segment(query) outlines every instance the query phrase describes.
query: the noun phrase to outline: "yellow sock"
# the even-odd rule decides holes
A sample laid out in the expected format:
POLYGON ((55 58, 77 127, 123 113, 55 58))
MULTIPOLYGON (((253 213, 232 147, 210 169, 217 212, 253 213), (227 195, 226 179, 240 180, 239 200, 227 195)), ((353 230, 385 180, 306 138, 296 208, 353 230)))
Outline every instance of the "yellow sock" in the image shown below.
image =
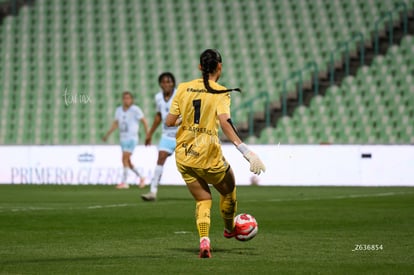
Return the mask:
POLYGON ((220 197, 220 209, 221 215, 224 221, 224 225, 226 230, 230 231, 233 231, 234 227, 234 220, 235 214, 237 210, 236 189, 236 186, 232 192, 224 196, 222 194, 220 197))
POLYGON ((196 204, 196 222, 200 238, 209 236, 210 222, 210 210, 212 205, 212 201, 210 200, 204 200, 202 201, 198 201, 196 204))

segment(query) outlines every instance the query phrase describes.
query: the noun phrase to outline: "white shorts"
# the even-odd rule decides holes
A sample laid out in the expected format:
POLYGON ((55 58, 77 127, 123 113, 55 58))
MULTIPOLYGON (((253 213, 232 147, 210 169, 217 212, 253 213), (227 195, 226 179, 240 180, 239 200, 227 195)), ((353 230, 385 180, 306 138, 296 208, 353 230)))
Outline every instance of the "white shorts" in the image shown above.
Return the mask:
POLYGON ((165 136, 167 135, 162 135, 162 136, 159 143, 158 150, 160 151, 164 151, 170 154, 171 154, 175 151, 176 143, 176 139, 171 137, 165 136))
POLYGON ((120 144, 123 152, 128 152, 132 154, 137 144, 137 140, 130 139, 128 140, 121 140, 120 144))

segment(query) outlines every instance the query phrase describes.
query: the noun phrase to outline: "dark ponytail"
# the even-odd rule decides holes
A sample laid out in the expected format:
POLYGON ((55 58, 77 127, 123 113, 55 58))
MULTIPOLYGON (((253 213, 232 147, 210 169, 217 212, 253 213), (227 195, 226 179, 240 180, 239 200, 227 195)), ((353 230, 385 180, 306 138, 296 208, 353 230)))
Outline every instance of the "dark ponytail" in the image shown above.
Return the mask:
POLYGON ((229 92, 236 91, 241 92, 240 88, 229 89, 225 90, 216 90, 210 87, 209 80, 209 74, 211 74, 215 72, 219 63, 222 63, 222 59, 220 54, 217 50, 213 49, 206 49, 200 56, 200 65, 201 67, 203 80, 205 87, 209 93, 219 94, 229 92))

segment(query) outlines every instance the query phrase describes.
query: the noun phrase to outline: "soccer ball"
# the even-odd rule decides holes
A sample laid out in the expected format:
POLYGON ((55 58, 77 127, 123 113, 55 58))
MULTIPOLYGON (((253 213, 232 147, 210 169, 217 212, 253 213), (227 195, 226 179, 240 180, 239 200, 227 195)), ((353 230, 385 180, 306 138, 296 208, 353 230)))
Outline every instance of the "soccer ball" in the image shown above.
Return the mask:
POLYGON ((237 215, 234 219, 235 227, 237 234, 235 238, 240 241, 247 241, 252 239, 257 235, 258 229, 258 225, 256 220, 253 216, 249 214, 244 213, 237 215))

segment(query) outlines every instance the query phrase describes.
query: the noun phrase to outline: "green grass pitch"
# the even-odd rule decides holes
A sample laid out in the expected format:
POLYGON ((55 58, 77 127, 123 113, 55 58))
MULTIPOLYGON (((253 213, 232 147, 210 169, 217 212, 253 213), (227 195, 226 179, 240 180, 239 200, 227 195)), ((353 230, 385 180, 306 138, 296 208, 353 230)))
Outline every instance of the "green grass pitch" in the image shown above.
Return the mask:
POLYGON ((414 272, 414 188, 314 187, 238 187, 239 213, 244 212, 254 215, 259 222, 259 234, 248 243, 222 237, 223 228, 218 209, 218 195, 214 192, 210 235, 213 249, 213 259, 198 259, 198 237, 194 220, 194 202, 185 187, 161 186, 159 200, 154 203, 142 202, 139 195, 148 190, 140 190, 135 187, 128 190, 116 190, 111 186, 63 186, 5 185, 0 187, 0 274, 254 274, 406 274, 414 272), (365 245, 381 245, 382 249, 369 251, 365 245))

